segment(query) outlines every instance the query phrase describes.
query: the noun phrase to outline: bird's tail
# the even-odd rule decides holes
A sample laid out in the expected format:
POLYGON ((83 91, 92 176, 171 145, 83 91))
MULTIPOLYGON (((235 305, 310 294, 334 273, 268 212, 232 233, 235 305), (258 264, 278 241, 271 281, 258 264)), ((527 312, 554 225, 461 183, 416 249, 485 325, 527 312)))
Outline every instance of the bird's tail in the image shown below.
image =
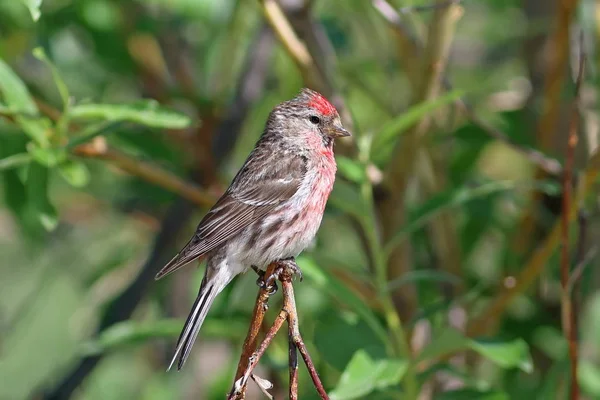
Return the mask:
POLYGON ((200 287, 199 292, 177 342, 176 350, 167 370, 168 372, 178 358, 177 370, 181 369, 189 356, 192 347, 209 310, 216 297, 233 278, 232 274, 225 268, 214 269, 207 265, 205 274, 200 287))

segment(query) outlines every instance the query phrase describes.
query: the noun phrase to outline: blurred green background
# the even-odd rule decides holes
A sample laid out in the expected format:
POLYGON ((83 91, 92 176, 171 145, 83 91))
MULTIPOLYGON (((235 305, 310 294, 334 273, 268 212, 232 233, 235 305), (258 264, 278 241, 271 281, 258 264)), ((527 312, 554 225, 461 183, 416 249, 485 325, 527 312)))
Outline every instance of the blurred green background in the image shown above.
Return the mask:
MULTIPOLYGON (((577 384, 583 399, 600 399, 600 302, 595 252, 599 236, 597 197, 599 92, 597 44, 600 2, 592 0, 491 0, 483 1, 387 0, 3 0, 0 11, 0 399, 147 399, 223 399, 231 386, 257 290, 253 273, 239 278, 219 296, 202 329, 190 360, 182 371, 165 373, 176 339, 197 292, 204 268, 192 266, 156 283, 152 276, 185 244, 205 211, 226 187, 260 135, 270 109, 307 86, 322 92, 336 104, 354 138, 337 144, 338 178, 316 241, 298 260, 306 279, 295 283, 301 331, 331 399, 565 399, 570 398, 573 353, 569 354, 563 326, 576 326, 577 384), (574 164, 573 180, 563 185, 569 126, 578 114, 578 143, 570 158, 574 164), (561 218, 568 206, 570 218, 567 257, 561 263, 561 218), (575 80, 583 49, 587 55, 586 72, 575 103, 575 80), (561 289, 561 268, 572 271, 566 292, 561 289), (573 183, 573 195, 564 206, 564 188, 573 183)), ((274 384, 274 398, 287 398, 287 338, 281 332, 262 360, 256 373, 274 384)), ((304 368, 300 365, 300 399, 318 399, 304 368)), ((267 322, 273 321, 281 296, 273 296, 267 322)), ((247 399, 265 398, 251 381, 247 399)))

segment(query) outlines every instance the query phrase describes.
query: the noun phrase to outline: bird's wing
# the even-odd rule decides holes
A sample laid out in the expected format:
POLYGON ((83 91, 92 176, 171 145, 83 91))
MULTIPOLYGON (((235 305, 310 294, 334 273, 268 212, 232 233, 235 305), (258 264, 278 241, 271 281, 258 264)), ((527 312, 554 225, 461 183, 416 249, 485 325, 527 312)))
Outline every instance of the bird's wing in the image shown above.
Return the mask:
POLYGON ((280 204, 291 198, 297 191, 306 173, 306 159, 298 155, 284 160, 275 160, 273 154, 266 154, 261 157, 250 157, 234 179, 230 187, 201 221, 198 226, 195 234, 182 250, 157 274, 155 279, 159 279, 173 272, 181 267, 215 249, 250 225, 264 216, 280 204))

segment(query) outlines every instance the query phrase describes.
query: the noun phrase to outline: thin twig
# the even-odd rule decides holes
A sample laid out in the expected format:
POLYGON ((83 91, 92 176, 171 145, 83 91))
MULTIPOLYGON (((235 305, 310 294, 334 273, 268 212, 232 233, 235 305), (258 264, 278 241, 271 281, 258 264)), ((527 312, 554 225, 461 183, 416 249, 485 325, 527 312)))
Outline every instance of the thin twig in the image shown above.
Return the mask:
POLYGON ((297 348, 292 338, 291 326, 288 333, 289 337, 288 341, 289 343, 289 396, 290 400, 298 400, 298 361, 297 348))
MULTIPOLYGON (((244 400, 248 381, 259 361, 286 320, 288 324, 288 335, 290 363, 290 399, 297 399, 298 380, 297 371, 297 358, 296 349, 298 349, 306 365, 314 385, 321 399, 327 400, 328 396, 319 377, 299 331, 298 319, 292 282, 293 273, 285 262, 275 262, 269 266, 264 276, 265 282, 274 275, 282 283, 283 305, 274 322, 257 349, 255 349, 258 330, 264 317, 264 312, 268 299, 268 293, 271 288, 261 288, 255 305, 255 311, 245 343, 238 367, 234 383, 228 396, 228 400, 244 400)), ((287 261, 295 265, 295 261, 287 261)))
MULTIPOLYGON (((385 0, 372 0, 372 5, 390 26, 399 43, 401 52, 403 56, 403 61, 408 75, 414 79, 420 75, 421 71, 415 63, 419 55, 423 50, 423 44, 402 21, 400 14, 385 0)), ((464 99, 456 99, 456 105, 462 110, 471 123, 480 128, 485 134, 494 139, 503 142, 524 156, 533 164, 542 170, 554 175, 558 175, 562 170, 561 163, 537 150, 524 147, 514 141, 505 133, 482 120, 477 114, 471 105, 464 99)), ((450 81, 447 77, 443 77, 443 86, 446 91, 450 91, 453 87, 450 81)), ((444 7, 452 6, 456 1, 451 0, 439 2, 444 7)))
POLYGON ((325 86, 324 81, 324 77, 320 74, 313 58, 306 46, 298 37, 295 32, 280 6, 275 0, 260 0, 265 18, 288 53, 296 64, 306 84, 318 90, 322 90, 325 86))
POLYGON ((298 349, 307 367, 309 374, 318 393, 322 399, 328 399, 328 396, 321 382, 317 372, 299 331, 299 325, 292 282, 292 276, 288 271, 281 279, 283 290, 284 304, 284 308, 288 310, 288 317, 289 331, 293 342, 298 349))
POLYGON ((573 174, 575 151, 578 140, 579 105, 580 91, 584 75, 585 57, 582 44, 574 96, 570 120, 563 178, 562 211, 561 225, 562 229, 561 244, 561 263, 560 270, 562 290, 561 303, 561 311, 563 331, 569 347, 570 368, 571 374, 570 399, 575 400, 579 399, 579 388, 577 380, 578 351, 577 336, 577 317, 573 304, 573 295, 569 290, 570 275, 569 238, 570 223, 568 211, 572 206, 573 174))
MULTIPOLYGON (((255 350, 257 345, 258 335, 264 319, 265 314, 268 308, 269 291, 265 288, 261 288, 258 293, 253 312, 250 326, 243 345, 243 348, 238 365, 235 377, 235 381, 238 381, 243 375, 248 366, 250 357, 255 350)), ((269 276, 273 274, 276 264, 272 263, 267 269, 264 276, 269 276)), ((245 387, 240 394, 241 395, 240 399, 243 399, 245 394, 245 387)))
POLYGON ((196 184, 183 179, 176 175, 161 168, 154 164, 138 160, 130 157, 126 154, 102 144, 104 141, 94 141, 87 144, 80 145, 74 148, 73 153, 78 156, 86 158, 92 158, 106 161, 124 171, 172 192, 177 194, 195 204, 202 207, 207 207, 215 203, 216 198, 212 195, 204 191, 196 184))

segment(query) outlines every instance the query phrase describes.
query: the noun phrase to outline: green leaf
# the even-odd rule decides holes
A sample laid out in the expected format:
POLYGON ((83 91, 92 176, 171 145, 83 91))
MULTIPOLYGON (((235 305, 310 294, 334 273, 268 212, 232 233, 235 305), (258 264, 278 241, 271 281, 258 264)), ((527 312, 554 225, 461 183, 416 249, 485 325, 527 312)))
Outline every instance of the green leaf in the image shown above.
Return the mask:
POLYGON ((518 368, 530 374, 533 370, 533 364, 527 343, 523 339, 519 338, 511 341, 506 341, 491 339, 481 339, 469 340, 469 347, 491 361, 504 368, 518 368))
POLYGON ((594 398, 600 398, 600 368, 589 360, 581 360, 578 371, 578 380, 583 390, 594 398))
POLYGON ((447 328, 434 338, 420 353, 417 358, 418 362, 435 359, 447 354, 468 349, 469 343, 469 339, 465 337, 462 333, 455 329, 451 328, 447 328))
POLYGON ((356 314, 346 312, 340 313, 339 309, 328 309, 323 312, 316 325, 315 329, 314 342, 315 346, 325 361, 339 371, 343 371, 350 361, 355 353, 356 349, 363 349, 370 356, 374 358, 382 358, 386 354, 384 345, 373 331, 365 322, 365 321, 356 314))
POLYGON ((51 168, 66 160, 67 155, 65 149, 61 148, 41 147, 34 142, 30 142, 27 146, 27 150, 31 157, 40 164, 47 167, 51 168))
POLYGON ((51 126, 48 120, 44 118, 37 118, 38 114, 38 110, 36 105, 23 82, 12 70, 5 62, 0 59, 0 91, 6 104, 11 111, 16 114, 15 120, 24 132, 43 147, 47 147, 49 143, 48 135, 47 134, 51 126))
POLYGON ((304 276, 309 280, 318 288, 329 294, 358 314, 386 346, 390 345, 387 332, 371 308, 366 305, 364 301, 344 285, 332 276, 323 268, 318 267, 311 258, 302 256, 298 259, 298 263, 301 267, 304 276))
POLYGON ((25 85, 22 81, 5 62, 0 59, 0 90, 7 105, 14 110, 31 115, 38 115, 38 110, 35 103, 29 93, 25 85))
POLYGON ((185 115, 159 106, 159 103, 153 100, 149 100, 136 103, 119 105, 103 104, 83 104, 75 106, 70 110, 70 115, 72 119, 83 120, 95 120, 100 119, 113 122, 122 121, 132 122, 155 128, 166 128, 181 129, 189 126, 191 122, 189 118, 185 115))
POLYGON ((58 70, 49 58, 48 58, 42 47, 38 47, 33 50, 33 55, 38 59, 43 62, 48 66, 51 71, 53 78, 63 102, 63 107, 67 108, 69 104, 69 92, 68 88, 58 70))
POLYGON ((472 350, 503 368, 518 368, 528 373, 532 372, 533 368, 533 364, 527 343, 521 338, 507 341, 498 339, 488 338, 474 339, 468 338, 458 331, 452 328, 446 329, 427 346, 421 352, 417 358, 418 361, 431 360, 450 353, 467 350, 472 350))
POLYGON ((26 189, 27 191, 27 200, 28 210, 32 213, 34 217, 46 230, 51 231, 55 229, 58 224, 58 218, 56 210, 49 201, 47 190, 48 184, 48 168, 36 162, 30 164, 27 179, 26 189))
POLYGON ((42 0, 21 0, 24 4, 29 10, 33 20, 37 22, 41 15, 40 7, 42 3, 42 0))
POLYGON ((336 156, 336 161, 339 173, 347 179, 351 181, 359 184, 363 182, 367 179, 365 167, 357 161, 343 156, 336 156))
POLYGON ((496 181, 483 184, 477 187, 464 187, 452 188, 433 197, 428 200, 412 213, 407 224, 392 237, 385 246, 385 251, 388 256, 400 242, 413 233, 424 226, 441 213, 449 209, 463 206, 471 201, 501 192, 522 188, 533 190, 539 190, 546 193, 555 193, 559 189, 556 183, 550 182, 535 182, 521 183, 513 181, 496 181))
POLYGON ((58 167, 59 172, 64 179, 71 185, 78 188, 86 186, 89 182, 90 178, 90 174, 88 169, 84 163, 79 161, 71 160, 66 160, 65 162, 61 163, 58 167))
POLYGON ((26 153, 17 153, 19 154, 14 154, 5 158, 0 160, 0 171, 2 170, 9 169, 24 165, 29 163, 32 158, 30 154, 26 153))
POLYGON ((415 124, 428 114, 439 108, 452 103, 465 94, 460 90, 455 90, 430 101, 419 104, 412 107, 408 110, 384 125, 379 134, 375 136, 372 148, 371 155, 372 159, 378 160, 382 160, 384 156, 389 154, 392 142, 402 133, 415 124))
MULTIPOLYGON (((180 333, 183 325, 183 321, 176 319, 168 319, 150 322, 140 322, 131 320, 120 322, 108 328, 99 334, 97 338, 84 344, 82 350, 85 355, 93 355, 98 354, 112 350, 118 347, 143 343, 156 338, 172 338, 177 337, 180 333)), ((227 321, 216 319, 207 319, 203 326, 202 333, 204 336, 224 338, 232 338, 236 339, 245 332, 246 323, 242 320, 228 319, 227 321)))
POLYGON ((348 364, 338 383, 337 387, 331 392, 330 398, 333 400, 342 400, 360 398, 369 394, 378 389, 384 389, 399 384, 408 367, 408 362, 401 360, 390 359, 374 360, 362 349, 356 352, 348 364))

